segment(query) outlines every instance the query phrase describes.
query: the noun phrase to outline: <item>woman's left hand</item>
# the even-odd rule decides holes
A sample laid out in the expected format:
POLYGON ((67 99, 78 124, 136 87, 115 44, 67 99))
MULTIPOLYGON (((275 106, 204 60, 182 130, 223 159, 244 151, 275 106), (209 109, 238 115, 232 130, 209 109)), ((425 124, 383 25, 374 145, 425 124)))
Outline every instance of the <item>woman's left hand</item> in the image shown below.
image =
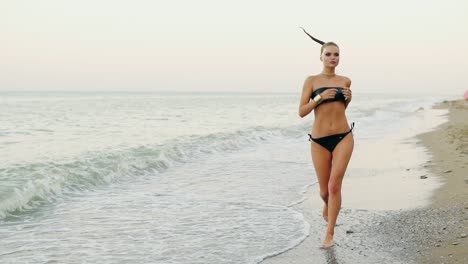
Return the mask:
POLYGON ((350 88, 351 87, 344 87, 343 91, 343 95, 344 95, 347 101, 350 101, 352 97, 352 92, 350 88))

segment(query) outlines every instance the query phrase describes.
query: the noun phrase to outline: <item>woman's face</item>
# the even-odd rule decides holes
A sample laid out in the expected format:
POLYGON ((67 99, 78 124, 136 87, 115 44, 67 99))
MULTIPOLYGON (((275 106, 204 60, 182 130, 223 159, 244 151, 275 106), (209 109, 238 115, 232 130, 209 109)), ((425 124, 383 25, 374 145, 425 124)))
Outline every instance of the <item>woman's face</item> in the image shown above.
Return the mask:
POLYGON ((326 67, 336 67, 339 63, 339 48, 335 46, 331 45, 326 47, 325 47, 320 57, 320 59, 323 63, 325 68, 326 67))

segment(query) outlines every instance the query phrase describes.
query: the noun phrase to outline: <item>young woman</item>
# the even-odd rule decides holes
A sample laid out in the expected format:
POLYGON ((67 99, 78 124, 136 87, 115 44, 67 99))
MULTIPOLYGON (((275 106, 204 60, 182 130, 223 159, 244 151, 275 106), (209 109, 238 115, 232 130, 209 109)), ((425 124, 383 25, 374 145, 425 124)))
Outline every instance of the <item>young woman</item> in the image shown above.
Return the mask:
POLYGON ((345 111, 352 99, 351 80, 347 77, 335 74, 335 68, 339 65, 340 53, 338 45, 333 42, 323 42, 313 37, 303 29, 305 33, 318 43, 322 44, 320 58, 323 64, 323 68, 320 74, 307 77, 304 83, 299 109, 299 117, 305 117, 314 109, 315 119, 309 139, 311 143, 311 153, 320 188, 320 195, 325 203, 323 210, 323 217, 328 223, 328 227, 324 241, 320 248, 327 248, 333 246, 334 229, 341 205, 341 191, 342 181, 354 147, 354 140, 351 132, 354 124, 349 129, 345 111))

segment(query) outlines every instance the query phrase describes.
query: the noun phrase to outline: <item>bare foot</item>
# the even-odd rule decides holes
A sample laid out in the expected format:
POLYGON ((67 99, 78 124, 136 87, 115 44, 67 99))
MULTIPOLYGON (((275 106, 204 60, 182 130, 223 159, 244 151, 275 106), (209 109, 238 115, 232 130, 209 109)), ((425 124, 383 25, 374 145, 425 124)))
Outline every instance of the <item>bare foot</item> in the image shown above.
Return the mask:
POLYGON ((333 240, 333 235, 329 234, 328 233, 323 243, 320 247, 322 249, 326 249, 332 247, 334 245, 333 240))
POLYGON ((327 204, 325 204, 323 210, 323 217, 326 222, 328 222, 328 208, 327 204))

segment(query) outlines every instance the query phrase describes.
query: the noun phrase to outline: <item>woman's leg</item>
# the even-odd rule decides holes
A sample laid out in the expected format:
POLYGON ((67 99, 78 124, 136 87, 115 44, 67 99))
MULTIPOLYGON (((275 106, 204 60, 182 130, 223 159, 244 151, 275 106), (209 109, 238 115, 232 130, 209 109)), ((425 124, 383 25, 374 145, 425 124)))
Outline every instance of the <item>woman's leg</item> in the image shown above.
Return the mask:
POLYGON ((352 134, 350 133, 338 144, 333 152, 332 163, 330 178, 328 182, 328 191, 329 195, 328 206, 328 224, 327 234, 322 247, 328 247, 333 245, 333 241, 334 229, 336 222, 341 206, 341 191, 342 181, 348 164, 350 160, 354 145, 354 139, 352 134))
POLYGON ((328 183, 330 178, 331 168, 331 159, 332 155, 329 151, 315 142, 311 142, 311 153, 313 162, 318 180, 320 188, 320 195, 325 204, 323 210, 323 216, 326 221, 328 221, 328 195, 329 197, 328 190, 328 183))

